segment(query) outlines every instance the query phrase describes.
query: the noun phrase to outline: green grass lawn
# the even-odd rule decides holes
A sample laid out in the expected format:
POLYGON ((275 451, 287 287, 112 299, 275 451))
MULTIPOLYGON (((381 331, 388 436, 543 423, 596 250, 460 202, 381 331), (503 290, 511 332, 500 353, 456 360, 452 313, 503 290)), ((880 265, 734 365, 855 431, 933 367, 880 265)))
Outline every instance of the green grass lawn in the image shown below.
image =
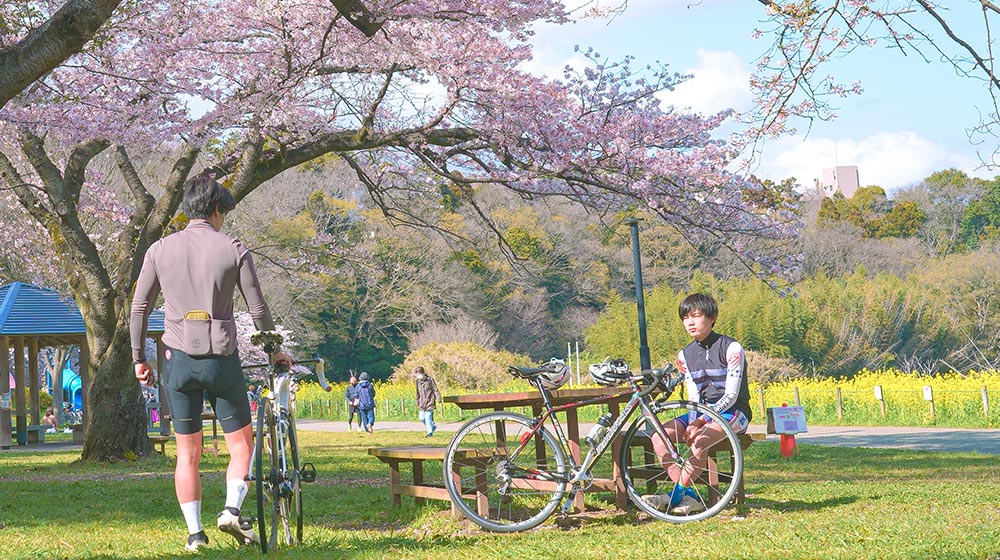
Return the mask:
MULTIPOLYGON (((530 532, 512 535, 485 534, 469 522, 451 520, 445 501, 418 507, 406 496, 402 508, 390 507, 386 466, 365 453, 368 446, 423 444, 428 442, 419 432, 335 433, 302 432, 303 458, 316 464, 320 480, 305 487, 306 541, 296 548, 269 553, 272 558, 458 558, 476 560, 498 558, 728 558, 979 558, 1000 559, 1000 460, 989 455, 824 447, 801 444, 799 457, 782 459, 775 443, 757 443, 747 451, 747 505, 698 524, 672 525, 613 509, 611 495, 587 495, 588 513, 575 515, 571 528, 561 528, 552 520, 530 532)), ((166 458, 157 455, 128 465, 75 464, 79 452, 0 452, 0 558, 171 558, 195 555, 182 549, 187 533, 172 490, 173 449, 168 445, 166 458)), ((199 553, 204 558, 240 558, 260 555, 259 549, 241 550, 214 528, 214 518, 224 499, 223 473, 227 456, 206 456, 203 464, 204 518, 212 545, 199 553)), ((449 435, 440 433, 432 442, 445 446, 449 435)))

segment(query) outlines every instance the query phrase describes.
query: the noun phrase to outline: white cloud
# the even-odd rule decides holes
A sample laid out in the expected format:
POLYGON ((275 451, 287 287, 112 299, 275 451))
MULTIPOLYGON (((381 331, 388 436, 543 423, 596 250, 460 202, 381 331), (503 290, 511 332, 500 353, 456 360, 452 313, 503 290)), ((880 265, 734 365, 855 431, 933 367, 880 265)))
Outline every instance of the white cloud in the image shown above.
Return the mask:
POLYGON ((969 160, 965 155, 949 151, 946 147, 909 131, 881 131, 866 137, 837 139, 790 137, 777 140, 765 146, 759 165, 754 171, 756 175, 778 181, 794 176, 803 187, 811 187, 815 179, 821 176, 823 169, 839 165, 858 167, 861 186, 876 185, 882 187, 890 194, 897 189, 922 180, 936 171, 954 167, 976 176, 980 173, 976 168, 976 162, 969 160))
POLYGON ((747 63, 736 53, 707 50, 698 48, 698 67, 685 69, 682 73, 692 75, 692 78, 670 91, 660 93, 658 97, 664 103, 682 109, 689 109, 695 112, 705 114, 713 114, 726 109, 746 110, 752 105, 752 94, 749 87, 750 72, 747 63))

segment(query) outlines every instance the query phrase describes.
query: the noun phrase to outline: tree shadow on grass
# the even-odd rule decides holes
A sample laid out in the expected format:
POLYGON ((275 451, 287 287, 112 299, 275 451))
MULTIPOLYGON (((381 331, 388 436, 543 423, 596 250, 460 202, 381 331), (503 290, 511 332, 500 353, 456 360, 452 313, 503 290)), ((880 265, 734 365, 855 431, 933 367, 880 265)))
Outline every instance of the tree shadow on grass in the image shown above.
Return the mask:
POLYGON ((837 507, 852 504, 858 502, 858 496, 838 496, 815 501, 793 500, 778 500, 750 499, 747 503, 736 507, 737 515, 743 515, 748 512, 764 510, 771 510, 782 513, 805 511, 816 511, 831 507, 837 507))

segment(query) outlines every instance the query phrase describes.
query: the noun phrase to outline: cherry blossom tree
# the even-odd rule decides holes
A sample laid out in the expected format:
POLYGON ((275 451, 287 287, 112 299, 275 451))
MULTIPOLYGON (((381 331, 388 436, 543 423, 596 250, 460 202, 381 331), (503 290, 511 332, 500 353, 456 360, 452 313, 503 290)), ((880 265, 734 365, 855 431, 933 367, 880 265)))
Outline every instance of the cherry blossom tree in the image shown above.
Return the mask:
POLYGON ((764 18, 754 34, 773 41, 769 51, 757 61, 757 70, 750 83, 756 94, 756 110, 746 118, 751 125, 744 140, 752 142, 763 134, 781 134, 801 123, 834 118, 838 99, 862 92, 862 84, 847 77, 835 77, 825 70, 831 61, 850 56, 864 56, 864 51, 875 47, 895 49, 903 56, 916 56, 929 61, 952 65, 958 75, 968 77, 970 92, 980 91, 980 123, 968 123, 969 140, 981 146, 980 157, 985 166, 997 165, 1000 148, 996 141, 1000 118, 1000 73, 996 70, 992 39, 993 23, 1000 21, 1000 5, 986 0, 951 0, 947 2, 924 0, 758 0, 765 8, 764 18), (970 26, 957 23, 961 16, 976 23, 970 26))
POLYGON ((409 203, 414 197, 437 192, 442 182, 474 209, 478 194, 495 188, 509 188, 525 197, 564 196, 603 211, 642 205, 695 241, 715 239, 763 277, 777 277, 797 265, 797 258, 775 244, 794 236, 794 219, 788 208, 757 204, 765 187, 724 171, 735 151, 712 134, 729 112, 701 117, 661 106, 653 94, 673 87, 682 79, 664 67, 634 68, 631 60, 609 61, 586 49, 587 68, 568 68, 560 80, 538 77, 519 69, 532 56, 528 41, 535 21, 567 22, 569 17, 559 1, 479 0, 372 1, 345 16, 334 1, 228 0, 210 3, 193 0, 137 0, 109 19, 101 37, 0 109, 0 182, 43 232, 86 321, 93 375, 84 459, 105 460, 148 451, 142 404, 129 359, 128 316, 130 292, 147 247, 171 228, 185 179, 204 168, 218 176, 238 200, 282 172, 331 153, 345 161, 390 221, 424 223, 409 203), (143 158, 156 151, 173 153, 170 169, 151 177, 142 168, 143 158), (126 188, 102 190, 101 162, 109 162, 126 188), (86 220, 84 210, 88 199, 111 214, 104 220, 86 220))
POLYGON ((60 6, 54 2, 5 2, 0 5, 0 107, 65 60, 80 51, 117 7, 122 0, 69 0, 60 6), (49 14, 48 9, 55 9, 54 13, 49 14))

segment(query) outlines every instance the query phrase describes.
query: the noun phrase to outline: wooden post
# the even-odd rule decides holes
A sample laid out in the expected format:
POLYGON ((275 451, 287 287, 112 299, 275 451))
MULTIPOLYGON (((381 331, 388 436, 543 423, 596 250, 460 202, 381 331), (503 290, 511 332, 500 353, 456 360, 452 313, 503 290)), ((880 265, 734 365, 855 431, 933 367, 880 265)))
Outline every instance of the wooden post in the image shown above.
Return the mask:
POLYGON ((989 403, 988 398, 987 387, 984 385, 981 390, 982 399, 984 415, 987 419, 989 416, 989 403))
POLYGON ((758 387, 758 392, 760 412, 761 417, 766 417, 766 412, 764 394, 763 387, 758 387))
POLYGON ((9 338, 6 336, 0 336, 0 356, 4 357, 0 361, 0 428, 0 449, 10 449, 12 440, 10 431, 11 419, 10 371, 9 358, 9 338))
POLYGON ((873 391, 874 389, 874 395, 879 404, 881 416, 884 419, 886 415, 886 411, 883 392, 881 385, 875 385, 873 391))
POLYGON ((800 397, 799 390, 798 386, 793 388, 795 406, 800 407, 801 407, 801 402, 800 397))
MULTIPOLYGON (((14 341, 14 377, 17 385, 14 390, 15 402, 16 425, 17 441, 19 445, 25 445, 27 442, 27 416, 25 395, 26 391, 25 382, 26 378, 25 371, 24 339, 23 336, 15 336, 14 341)), ((0 357, 1 360, 6 357, 0 357)))
POLYGON ((837 413, 838 421, 843 421, 843 413, 842 392, 840 387, 835 388, 835 396, 837 413))
POLYGON ((931 422, 936 424, 936 418, 934 402, 933 397, 933 390, 931 386, 923 386, 923 394, 924 400, 929 402, 931 422))
POLYGON ((29 394, 30 425, 41 425, 41 415, 39 394, 40 390, 39 383, 38 356, 38 338, 34 336, 28 338, 28 364, 27 362, 29 382, 28 384, 29 394))

